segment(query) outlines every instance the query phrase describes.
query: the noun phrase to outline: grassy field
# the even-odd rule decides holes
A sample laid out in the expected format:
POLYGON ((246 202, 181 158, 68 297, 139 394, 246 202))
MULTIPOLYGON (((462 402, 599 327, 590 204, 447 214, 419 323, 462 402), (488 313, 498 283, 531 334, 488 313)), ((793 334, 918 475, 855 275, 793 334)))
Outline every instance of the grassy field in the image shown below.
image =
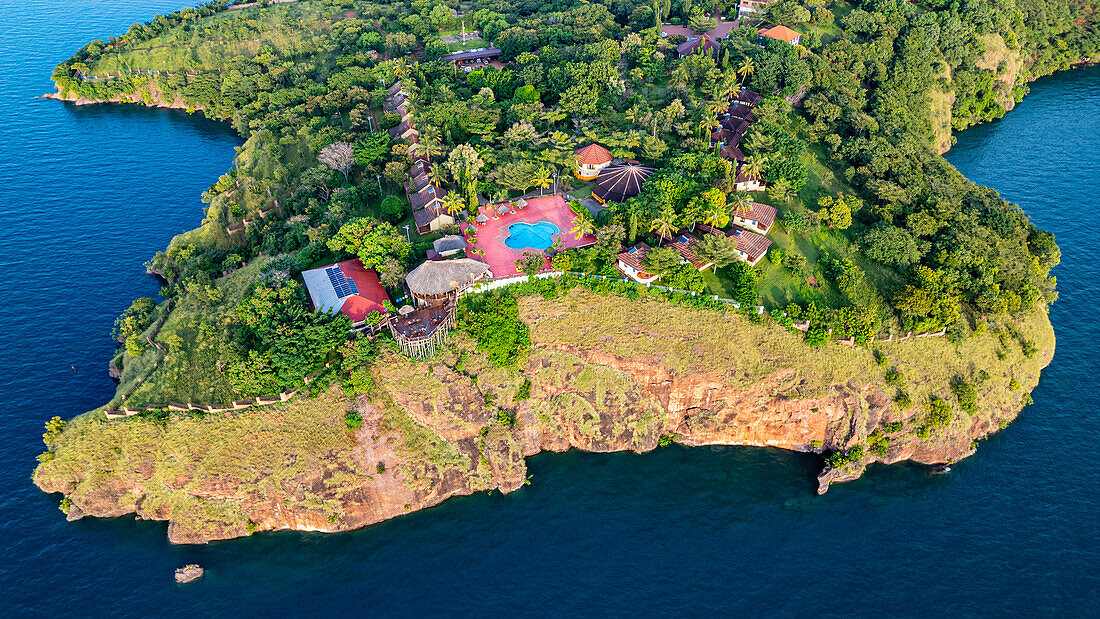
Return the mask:
POLYGON ((348 480, 371 475, 373 470, 363 470, 354 457, 353 443, 343 420, 348 403, 333 391, 315 399, 302 399, 283 405, 243 412, 228 418, 174 414, 166 419, 136 417, 120 421, 104 421, 100 415, 88 414, 73 419, 57 443, 54 457, 37 468, 35 480, 46 488, 73 486, 72 497, 79 503, 109 500, 132 506, 137 498, 126 491, 120 495, 115 488, 139 487, 144 490, 142 509, 153 512, 169 507, 174 521, 191 531, 244 530, 248 519, 234 502, 202 500, 197 495, 202 484, 227 483, 241 492, 250 490, 283 496, 288 503, 305 503, 322 512, 337 513, 337 502, 320 498, 303 480, 313 471, 344 471, 348 480))

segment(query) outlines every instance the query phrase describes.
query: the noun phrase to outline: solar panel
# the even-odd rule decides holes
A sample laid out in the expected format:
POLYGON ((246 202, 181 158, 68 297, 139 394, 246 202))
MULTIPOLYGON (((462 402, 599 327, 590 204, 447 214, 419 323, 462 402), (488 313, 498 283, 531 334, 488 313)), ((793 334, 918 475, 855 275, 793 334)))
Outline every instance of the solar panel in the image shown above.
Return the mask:
POLYGON ((338 298, 343 298, 359 292, 357 286, 353 280, 349 280, 338 267, 331 267, 326 269, 326 274, 338 298))

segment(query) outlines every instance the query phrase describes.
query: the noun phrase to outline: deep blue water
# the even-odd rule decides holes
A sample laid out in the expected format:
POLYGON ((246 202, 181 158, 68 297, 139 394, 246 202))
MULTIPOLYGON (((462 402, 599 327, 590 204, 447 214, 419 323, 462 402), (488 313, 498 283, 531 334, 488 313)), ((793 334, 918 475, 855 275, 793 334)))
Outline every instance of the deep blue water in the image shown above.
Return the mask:
POLYGON ((553 245, 553 235, 560 232, 558 226, 548 221, 541 221, 533 224, 527 223, 516 223, 509 226, 509 235, 505 242, 508 247, 515 249, 533 248, 539 250, 547 249, 553 245))
POLYGON ((184 615, 356 614, 379 615, 546 613, 699 614, 718 611, 786 615, 1096 615, 1100 524, 1095 371, 1100 364, 1100 327, 1094 319, 1100 244, 1100 68, 1077 71, 1038 81, 1027 99, 1002 121, 965 131, 949 158, 962 172, 1024 206, 1041 227, 1055 231, 1064 253, 1057 272, 1061 297, 1051 313, 1058 335, 1058 353, 1022 417, 943 477, 916 466, 876 467, 861 481, 837 486, 824 497, 813 496, 816 459, 766 448, 667 448, 648 454, 544 454, 531 459, 532 485, 512 494, 466 497, 364 530, 342 535, 279 533, 199 547, 170 547, 163 523, 93 519, 66 524, 54 498, 40 493, 29 480, 44 420, 53 414, 69 417, 101 404, 114 390, 106 375, 111 320, 135 297, 157 291, 140 263, 202 217, 199 193, 230 165, 236 139, 226 127, 181 113, 114 106, 79 108, 33 97, 49 90, 51 67, 88 39, 125 31, 130 23, 182 5, 180 0, 0 2, 0 322, 0 370, 8 378, 0 397, 0 526, 4 550, 0 564, 0 615, 184 615), (209 568, 205 579, 183 587, 174 584, 170 570, 192 560, 209 568))

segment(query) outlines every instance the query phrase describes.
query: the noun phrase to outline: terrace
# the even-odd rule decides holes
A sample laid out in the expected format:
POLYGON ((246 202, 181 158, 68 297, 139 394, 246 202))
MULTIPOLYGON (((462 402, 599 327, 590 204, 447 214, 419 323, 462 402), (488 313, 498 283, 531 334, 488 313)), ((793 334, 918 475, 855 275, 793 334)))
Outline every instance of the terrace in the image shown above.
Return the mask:
POLYGON ((509 230, 513 224, 522 223, 536 225, 544 222, 555 225, 559 232, 553 234, 552 239, 563 249, 587 246, 596 243, 595 235, 586 235, 578 239, 571 232, 576 216, 561 195, 528 198, 524 205, 519 200, 495 206, 485 205, 479 218, 485 220, 475 224, 463 224, 464 232, 472 227, 475 231, 476 238, 467 237, 467 254, 485 262, 490 266, 494 277, 503 277, 518 274, 515 264, 526 252, 541 253, 542 248, 529 247, 510 247, 506 242, 513 233, 509 230))

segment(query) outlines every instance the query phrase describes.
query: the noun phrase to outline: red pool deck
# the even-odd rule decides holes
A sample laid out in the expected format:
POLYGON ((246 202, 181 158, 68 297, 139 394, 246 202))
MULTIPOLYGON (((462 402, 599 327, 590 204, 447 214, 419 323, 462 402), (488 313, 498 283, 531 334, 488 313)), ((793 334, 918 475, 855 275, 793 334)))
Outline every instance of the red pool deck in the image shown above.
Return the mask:
MULTIPOLYGON (((508 227, 515 223, 537 223, 545 220, 556 225, 561 232, 552 237, 560 241, 565 249, 592 245, 597 241, 594 235, 586 235, 578 240, 569 231, 573 228, 576 217, 562 196, 546 196, 527 199, 527 206, 521 210, 512 203, 512 212, 498 215, 495 210, 497 203, 483 207, 482 212, 491 218, 484 224, 465 223, 462 228, 475 227, 477 244, 470 244, 467 236, 467 256, 485 262, 490 265, 494 278, 518 274, 515 263, 526 252, 542 253, 539 249, 510 249, 504 242, 509 237, 508 227), (470 251, 476 248, 484 250, 484 255, 478 255, 470 251)), ((544 268, 549 268, 548 260, 544 268)))

